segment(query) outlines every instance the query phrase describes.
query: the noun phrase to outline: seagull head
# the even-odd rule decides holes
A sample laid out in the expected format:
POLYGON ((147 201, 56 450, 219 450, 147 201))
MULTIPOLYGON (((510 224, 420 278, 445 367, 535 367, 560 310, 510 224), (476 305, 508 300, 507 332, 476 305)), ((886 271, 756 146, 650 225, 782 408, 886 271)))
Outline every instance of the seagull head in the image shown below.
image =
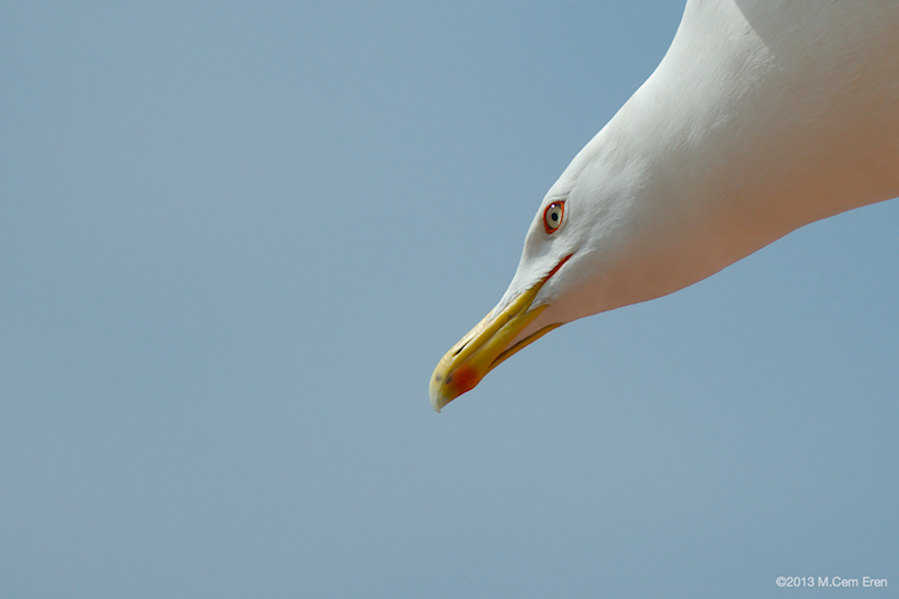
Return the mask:
POLYGON ((430 380, 429 392, 432 405, 438 412, 450 401, 475 387, 487 373, 514 354, 552 330, 568 322, 609 308, 604 305, 612 297, 603 291, 610 265, 615 265, 616 234, 620 220, 616 215, 627 202, 623 190, 633 190, 633 184, 623 185, 629 169, 614 167, 612 176, 602 176, 610 162, 596 155, 597 143, 591 143, 579 154, 541 202, 526 235, 519 266, 508 288, 496 306, 440 360, 430 380))

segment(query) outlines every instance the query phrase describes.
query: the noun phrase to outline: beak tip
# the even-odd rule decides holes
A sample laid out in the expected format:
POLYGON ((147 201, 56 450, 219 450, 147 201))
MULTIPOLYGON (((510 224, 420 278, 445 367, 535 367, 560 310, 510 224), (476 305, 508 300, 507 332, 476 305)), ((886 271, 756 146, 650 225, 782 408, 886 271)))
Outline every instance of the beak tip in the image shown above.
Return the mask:
POLYGON ((429 389, 429 394, 430 402, 435 411, 439 413, 444 404, 440 403, 441 397, 441 386, 438 381, 435 373, 430 380, 429 389))
POLYGON ((429 390, 430 402, 432 406, 437 413, 440 413, 442 408, 450 401, 443 395, 441 385, 432 378, 429 390))

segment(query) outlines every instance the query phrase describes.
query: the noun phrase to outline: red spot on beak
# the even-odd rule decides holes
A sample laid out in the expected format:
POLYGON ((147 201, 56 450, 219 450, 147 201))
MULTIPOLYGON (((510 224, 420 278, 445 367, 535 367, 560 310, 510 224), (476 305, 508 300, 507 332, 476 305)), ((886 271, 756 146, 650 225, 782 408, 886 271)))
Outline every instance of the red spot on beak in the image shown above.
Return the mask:
POLYGON ((445 385, 450 386, 460 395, 470 390, 476 386, 480 379, 476 370, 467 364, 463 364, 450 376, 445 385))

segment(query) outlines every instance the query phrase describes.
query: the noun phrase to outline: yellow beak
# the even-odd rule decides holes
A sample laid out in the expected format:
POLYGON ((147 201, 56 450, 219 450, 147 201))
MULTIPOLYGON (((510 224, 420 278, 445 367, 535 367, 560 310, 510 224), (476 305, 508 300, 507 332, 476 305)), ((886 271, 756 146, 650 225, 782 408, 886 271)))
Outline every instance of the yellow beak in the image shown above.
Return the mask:
POLYGON ((548 306, 542 305, 531 308, 534 298, 546 282, 570 256, 569 255, 538 283, 517 297, 497 315, 490 313, 466 335, 440 360, 430 380, 429 393, 432 406, 438 412, 453 399, 475 387, 485 375, 507 358, 562 324, 558 323, 546 326, 510 346, 511 341, 535 319, 548 306))

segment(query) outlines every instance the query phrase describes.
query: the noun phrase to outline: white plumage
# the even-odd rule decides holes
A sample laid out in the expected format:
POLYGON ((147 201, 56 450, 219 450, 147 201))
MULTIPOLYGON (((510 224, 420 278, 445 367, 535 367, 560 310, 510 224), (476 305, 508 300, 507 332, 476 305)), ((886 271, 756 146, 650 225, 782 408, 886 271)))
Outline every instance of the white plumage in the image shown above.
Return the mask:
POLYGON ((823 1, 690 0, 670 49, 654 73, 574 159, 546 195, 527 234, 518 270, 498 305, 440 361, 431 381, 431 400, 436 410, 474 386, 492 367, 554 327, 595 313, 669 294, 709 276, 801 226, 838 213, 899 195, 899 2, 883 0, 823 1), (554 230, 543 223, 548 206, 563 206, 561 224, 554 230))

